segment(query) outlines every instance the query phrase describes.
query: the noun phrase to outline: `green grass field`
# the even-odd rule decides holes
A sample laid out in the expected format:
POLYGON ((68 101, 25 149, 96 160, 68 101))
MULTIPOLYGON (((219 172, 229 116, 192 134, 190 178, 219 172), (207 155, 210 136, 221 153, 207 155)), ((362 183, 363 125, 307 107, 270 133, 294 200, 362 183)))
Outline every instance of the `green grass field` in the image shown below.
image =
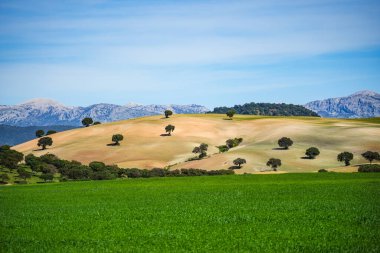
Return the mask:
POLYGON ((220 252, 380 252, 380 174, 309 173, 305 174, 249 175, 201 177, 136 179, 109 181, 72 182, 37 185, 0 186, 0 252, 183 252, 188 251, 203 252, 207 251, 220 252))

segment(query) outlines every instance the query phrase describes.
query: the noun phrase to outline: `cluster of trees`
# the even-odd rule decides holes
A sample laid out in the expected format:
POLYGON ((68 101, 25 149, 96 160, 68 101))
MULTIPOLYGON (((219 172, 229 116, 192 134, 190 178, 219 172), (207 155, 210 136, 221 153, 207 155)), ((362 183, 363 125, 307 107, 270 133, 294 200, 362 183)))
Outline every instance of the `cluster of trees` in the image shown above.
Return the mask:
MULTIPOLYGON (((267 166, 271 167, 273 171, 277 171, 277 168, 281 166, 281 160, 276 158, 270 158, 266 164, 267 166)), ((240 169, 242 164, 246 164, 246 160, 242 158, 238 158, 232 161, 235 166, 230 167, 230 169, 240 169)))
POLYGON ((141 178, 158 177, 173 177, 196 176, 202 176, 225 175, 230 175, 234 174, 234 171, 228 170, 213 170, 209 171, 200 169, 196 169, 192 168, 188 169, 172 170, 157 168, 150 170, 145 169, 143 170, 135 168, 127 169, 129 168, 125 169, 121 169, 121 175, 123 175, 129 178, 138 178, 143 177, 141 178))
POLYGON ((81 121, 81 122, 83 126, 88 127, 91 125, 97 125, 102 123, 98 121, 96 121, 94 122, 92 118, 88 117, 87 117, 85 118, 81 121))
POLYGON ((232 107, 216 107, 213 111, 207 113, 212 113, 225 114, 230 111, 233 111, 238 114, 253 115, 281 116, 310 116, 319 117, 318 114, 300 105, 287 104, 283 103, 278 104, 272 103, 247 103, 243 105, 236 105, 232 107))
MULTIPOLYGON (((23 154, 15 150, 10 149, 10 146, 6 145, 4 145, 0 147, 0 166, 5 168, 9 170, 16 170, 18 174, 19 178, 26 180, 26 179, 31 177, 31 173, 25 170, 26 169, 18 164, 23 160, 24 156, 23 154)), ((7 183, 10 177, 6 174, 1 174, 0 177, 0 183, 7 183)))
POLYGON ((91 162, 88 166, 81 163, 77 161, 71 161, 60 159, 53 154, 46 154, 39 157, 34 156, 33 154, 30 154, 25 157, 25 163, 30 167, 32 171, 37 172, 41 172, 42 174, 40 177, 46 181, 52 180, 55 173, 59 172, 61 175, 61 180, 65 180, 69 179, 74 180, 96 180, 113 179, 118 177, 118 173, 119 167, 112 165, 106 165, 101 162, 91 162))
MULTIPOLYGON (((53 143, 53 141, 51 137, 45 136, 45 132, 41 129, 39 130, 37 130, 35 134, 37 135, 35 136, 39 138, 37 145, 43 150, 47 149, 46 148, 46 146, 51 146, 53 143)), ((46 135, 50 135, 58 132, 54 130, 50 130, 46 132, 46 135)))
MULTIPOLYGON (((235 173, 229 170, 218 170, 208 171, 200 169, 188 169, 172 170, 159 168, 155 168, 151 170, 132 168, 121 169, 116 165, 107 165, 102 162, 94 161, 87 165, 85 165, 80 162, 61 159, 53 154, 45 154, 38 157, 32 154, 25 156, 25 164, 19 164, 24 158, 23 154, 17 151, 13 150, 8 146, 0 146, 0 165, 12 170, 17 171, 18 177, 24 180, 30 178, 34 175, 39 177, 46 182, 53 180, 56 173, 60 173, 60 181, 73 180, 105 180, 128 177, 132 178, 145 177, 143 178, 152 177, 194 176, 215 175, 230 175, 235 173)), ((4 183, 9 180, 9 176, 6 174, 0 174, 0 182, 4 183)), ((200 146, 204 149, 204 145, 200 146)))
MULTIPOLYGON (((44 136, 45 134, 44 130, 40 129, 36 131, 35 134, 37 138, 40 138, 44 136)), ((49 135, 57 133, 57 131, 53 130, 48 130, 46 133, 46 135, 49 135)))
POLYGON ((4 145, 0 147, 0 165, 1 165, 9 169, 16 169, 18 168, 18 164, 22 161, 24 157, 23 153, 19 152, 15 150, 10 149, 10 146, 6 145, 4 145))
POLYGON ((233 138, 235 139, 230 139, 226 140, 226 145, 222 145, 218 146, 217 147, 221 153, 226 152, 230 149, 236 147, 242 143, 243 139, 244 138, 233 138))
MULTIPOLYGON (((351 161, 352 159, 353 161, 354 156, 351 152, 345 151, 339 154, 338 153, 337 159, 338 161, 346 163, 345 164, 345 166, 349 166, 351 161)), ((362 157, 370 162, 371 165, 374 160, 380 161, 380 154, 377 152, 371 151, 367 151, 363 153, 362 152, 362 157)))

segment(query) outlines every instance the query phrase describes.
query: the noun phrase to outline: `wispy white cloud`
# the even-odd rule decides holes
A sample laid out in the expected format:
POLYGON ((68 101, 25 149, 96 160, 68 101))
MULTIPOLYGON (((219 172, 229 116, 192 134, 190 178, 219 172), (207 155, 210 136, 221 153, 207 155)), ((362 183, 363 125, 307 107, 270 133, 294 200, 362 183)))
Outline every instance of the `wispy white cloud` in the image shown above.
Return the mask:
MULTIPOLYGON (((31 57, 34 52, 36 58, 55 57, 59 58, 63 55, 72 54, 73 47, 82 52, 84 59, 98 59, 103 54, 106 58, 124 59, 124 63, 153 64, 206 64, 223 61, 255 60, 255 56, 313 55, 380 45, 380 31, 377 27, 380 23, 380 12, 377 5, 335 1, 305 1, 288 1, 261 3, 261 1, 235 3, 223 2, 217 4, 193 2, 189 4, 168 3, 163 5, 128 5, 103 11, 100 7, 84 11, 83 15, 60 15, 56 18, 49 16, 40 18, 34 17, 29 20, 20 16, 16 20, 0 27, 0 33, 5 41, 10 33, 10 40, 16 37, 19 43, 30 44, 25 48, 14 48, 4 54, 10 58, 19 51, 31 57), (324 6, 329 2, 331 9, 324 6)), ((89 5, 93 7, 101 1, 89 1, 89 5)))

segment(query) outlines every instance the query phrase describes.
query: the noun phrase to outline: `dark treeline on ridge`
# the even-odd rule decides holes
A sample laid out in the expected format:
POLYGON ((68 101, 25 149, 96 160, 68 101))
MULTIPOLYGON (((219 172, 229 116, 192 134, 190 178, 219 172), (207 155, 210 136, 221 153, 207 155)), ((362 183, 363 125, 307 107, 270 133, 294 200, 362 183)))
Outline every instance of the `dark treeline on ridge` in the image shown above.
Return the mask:
POLYGON ((281 103, 277 104, 273 103, 257 103, 251 102, 253 103, 248 103, 241 105, 236 105, 232 107, 217 107, 212 111, 207 113, 213 113, 224 114, 231 110, 235 110, 237 114, 254 115, 277 116, 310 116, 319 117, 318 114, 300 105, 297 105, 281 103))

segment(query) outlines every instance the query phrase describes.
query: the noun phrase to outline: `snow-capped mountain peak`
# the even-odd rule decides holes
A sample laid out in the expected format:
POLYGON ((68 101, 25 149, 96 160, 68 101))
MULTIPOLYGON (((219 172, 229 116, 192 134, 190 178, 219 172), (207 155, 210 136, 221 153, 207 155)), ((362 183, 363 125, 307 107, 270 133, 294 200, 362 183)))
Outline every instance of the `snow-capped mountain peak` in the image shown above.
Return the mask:
POLYGON ((0 106, 0 124, 19 126, 30 126, 37 125, 41 126, 56 125, 68 125, 77 126, 81 124, 81 120, 86 117, 92 117, 95 121, 108 122, 144 116, 162 114, 167 109, 171 109, 175 113, 202 113, 209 111, 206 107, 198 105, 147 105, 147 106, 131 103, 124 106, 103 103, 91 105, 86 107, 68 107, 54 100, 37 98, 21 104, 12 106, 0 106))

